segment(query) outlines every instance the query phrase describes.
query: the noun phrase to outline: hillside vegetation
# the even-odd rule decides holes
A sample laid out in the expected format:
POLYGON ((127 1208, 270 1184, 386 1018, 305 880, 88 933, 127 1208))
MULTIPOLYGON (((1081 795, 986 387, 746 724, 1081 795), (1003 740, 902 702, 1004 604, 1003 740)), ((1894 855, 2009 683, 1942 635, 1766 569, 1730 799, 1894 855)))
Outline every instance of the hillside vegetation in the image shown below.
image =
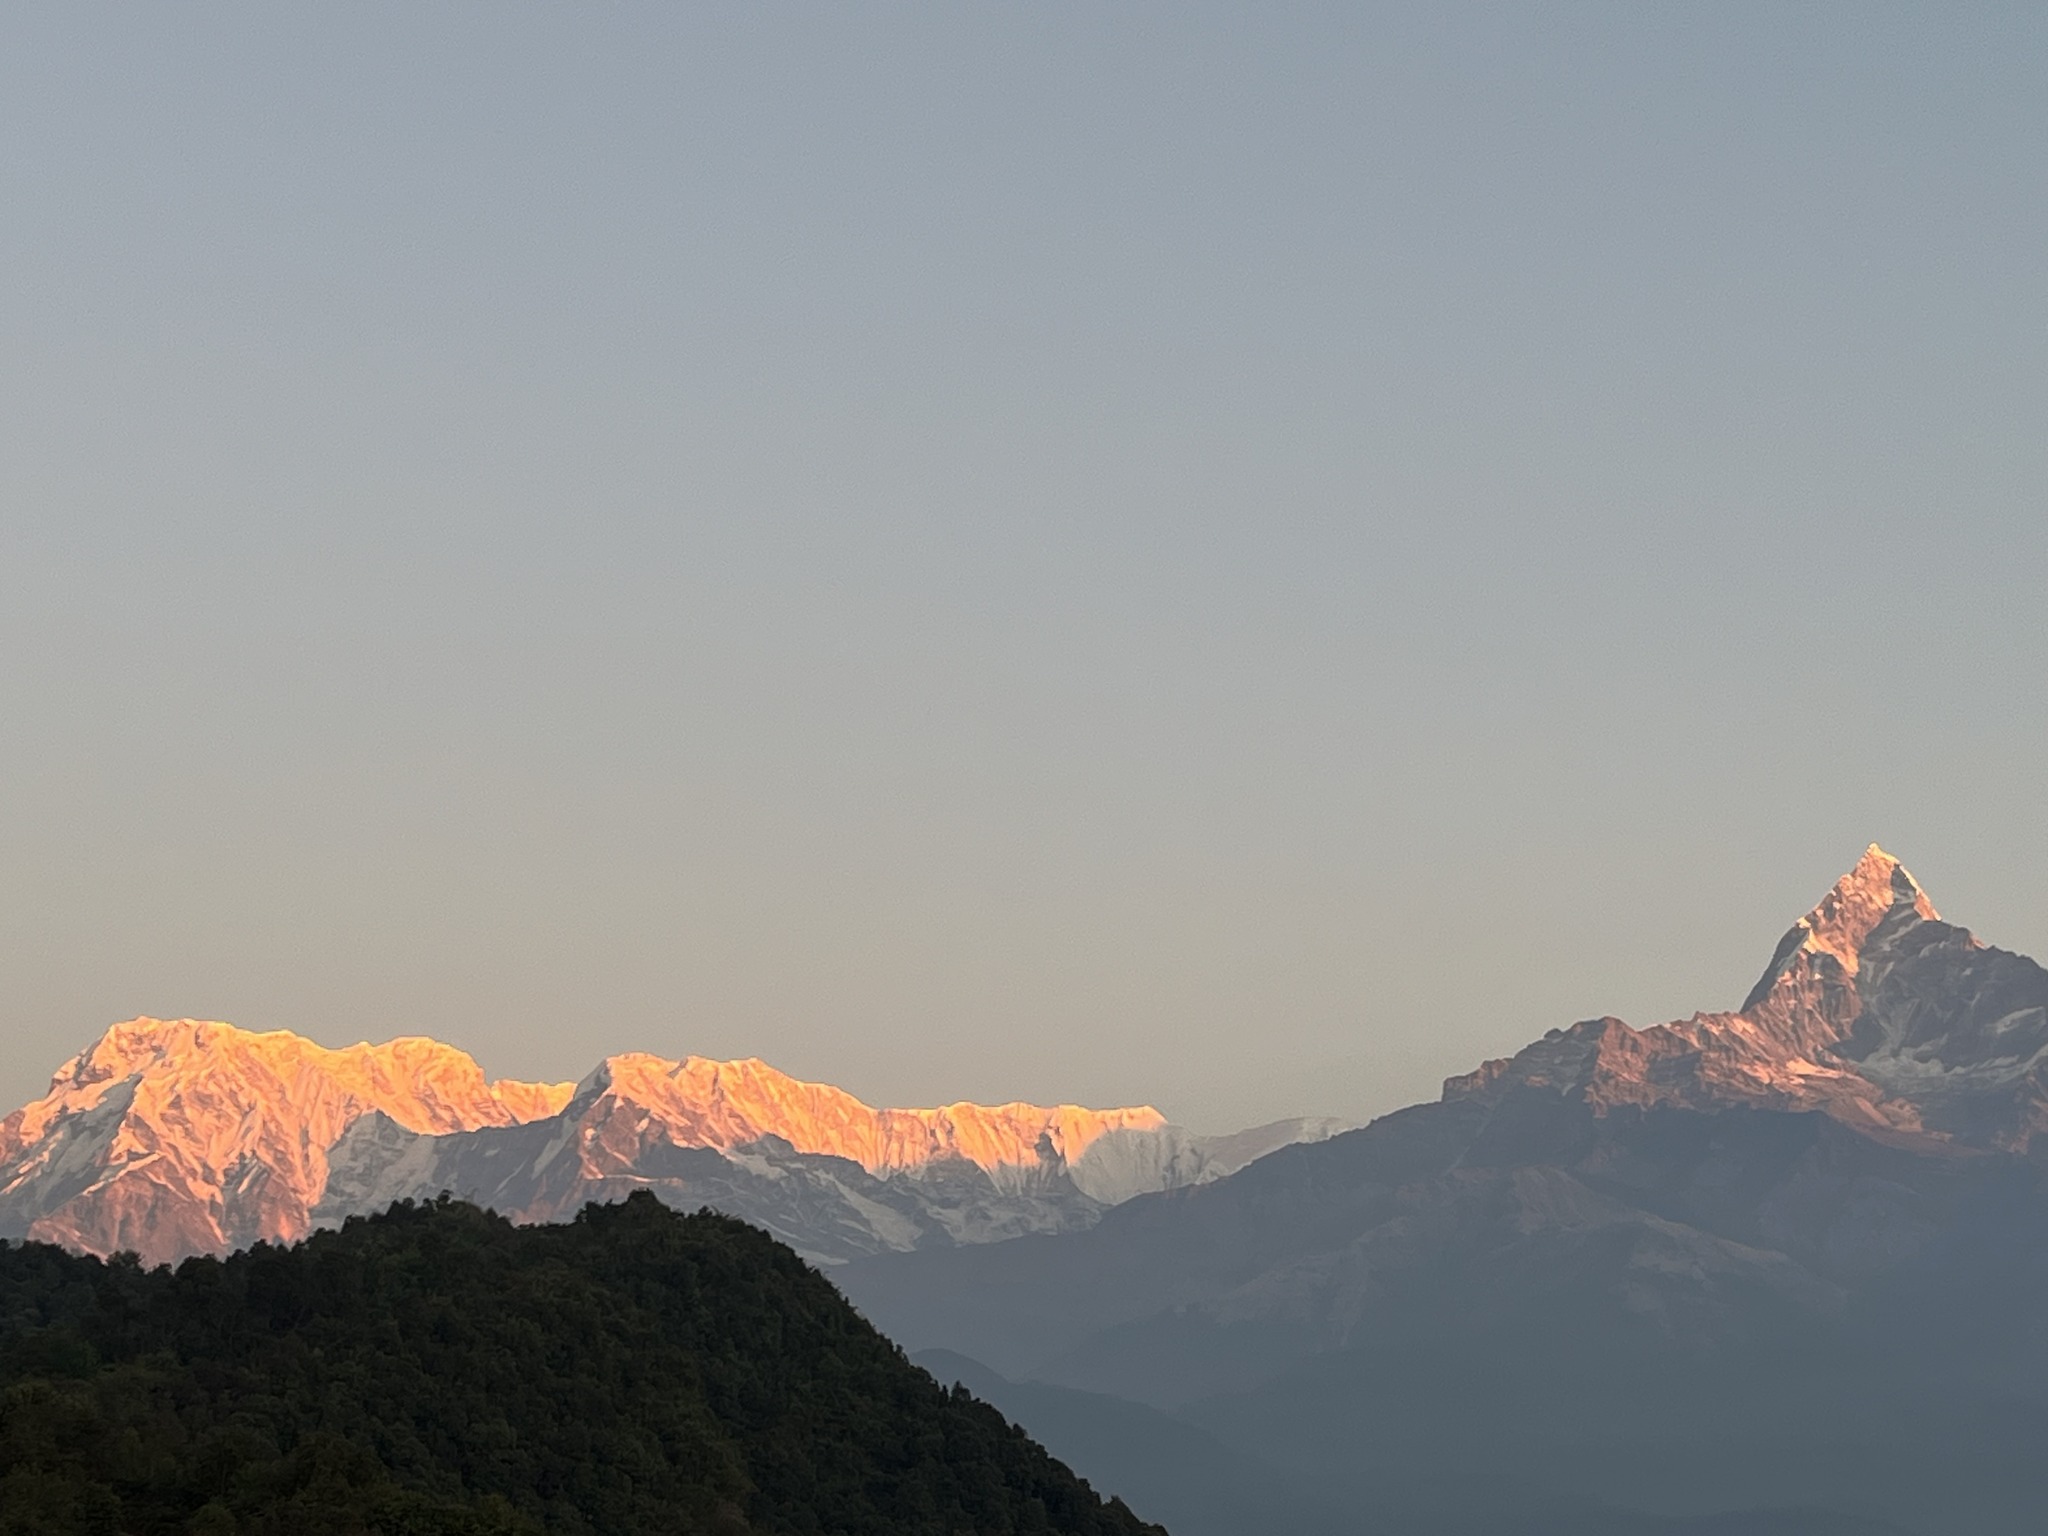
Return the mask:
POLYGON ((938 1385, 855 1313, 822 1277, 765 1234, 717 1214, 678 1215, 644 1194, 555 1226, 521 1228, 457 1201, 401 1206, 289 1248, 267 1247, 152 1271, 33 1244, 0 1249, 0 1536, 191 1533, 311 1536, 525 1536, 543 1531, 615 1536, 777 1533, 860 1536, 1160 1535, 1114 1500, 1106 1503, 990 1407, 938 1385))

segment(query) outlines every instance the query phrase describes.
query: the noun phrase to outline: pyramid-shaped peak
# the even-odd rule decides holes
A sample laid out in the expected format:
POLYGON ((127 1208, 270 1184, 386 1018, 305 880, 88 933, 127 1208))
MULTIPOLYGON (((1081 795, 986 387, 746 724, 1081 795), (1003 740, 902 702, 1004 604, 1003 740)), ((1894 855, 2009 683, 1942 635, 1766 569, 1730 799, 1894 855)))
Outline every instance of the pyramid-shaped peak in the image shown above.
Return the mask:
POLYGON ((1865 941, 1895 909, 1906 907, 1922 919, 1938 921, 1940 916, 1922 888, 1896 857, 1872 842, 1854 866, 1838 880, 1826 896, 1785 934, 1764 974, 1742 1006, 1746 1014, 1768 998, 1778 978, 1796 954, 1827 954, 1851 977, 1858 972, 1865 941))
POLYGON ((1922 887, 1898 859, 1875 843, 1871 843, 1853 868, 1843 876, 1804 921, 1816 931, 1869 917, 1853 940, 1859 945, 1869 928, 1894 906, 1910 905, 1924 918, 1937 921, 1939 916, 1922 887))
POLYGON ((1940 916, 1922 888, 1898 859, 1873 842, 1858 861, 1786 938, 1800 936, 1797 947, 1834 956, 1848 974, 1856 974, 1864 941, 1894 908, 1908 906, 1924 919, 1937 920, 1940 916))

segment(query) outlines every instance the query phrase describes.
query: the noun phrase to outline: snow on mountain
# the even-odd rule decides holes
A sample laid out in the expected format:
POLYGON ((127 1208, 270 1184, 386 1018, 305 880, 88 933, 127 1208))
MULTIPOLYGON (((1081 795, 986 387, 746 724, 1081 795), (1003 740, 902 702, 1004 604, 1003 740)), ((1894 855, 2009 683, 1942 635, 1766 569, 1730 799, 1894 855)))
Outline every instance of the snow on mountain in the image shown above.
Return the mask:
POLYGON ((834 1263, 872 1253, 985 1242, 1088 1227, 1108 1208, 1140 1194, 1208 1182, 1281 1145, 1328 1136, 1336 1122, 1287 1121, 1226 1137, 1194 1136, 1148 1107, 1097 1111, 1074 1106, 956 1104, 935 1109, 873 1109, 837 1088, 798 1081, 758 1061, 722 1062, 629 1055, 610 1058, 585 1079, 560 1115, 521 1126, 423 1138, 387 1122, 358 1124, 333 1155, 335 1171, 315 1222, 447 1191, 529 1221, 564 1219, 590 1200, 616 1200, 642 1186, 682 1209, 708 1204, 762 1225, 816 1261, 834 1263))
POLYGON ((116 1026, 57 1073, 46 1096, 0 1121, 0 1231, 104 1253, 131 1248, 150 1261, 303 1235, 328 1176, 327 1152, 359 1118, 374 1112, 415 1133, 432 1134, 511 1124, 561 1109, 573 1084, 489 1083, 473 1059, 453 1048, 418 1037, 330 1050, 287 1032, 253 1033, 215 1022, 139 1018, 116 1026))
POLYGON ((720 1062, 692 1056, 676 1063, 638 1053, 608 1057, 577 1095, 602 1094, 641 1110, 675 1144, 731 1150, 777 1135, 799 1153, 845 1158, 878 1175, 921 1168, 938 1160, 961 1159, 1002 1181, 1007 1170, 1037 1169, 1049 1158, 1064 1161, 1079 1157, 1095 1140, 1113 1131, 1158 1132, 1168 1123, 1155 1108, 1093 1110, 1071 1105, 1046 1108, 1016 1102, 994 1107, 961 1102, 935 1109, 874 1109, 834 1086, 799 1081, 755 1059, 720 1062))
POLYGON ((1198 1390, 1232 1390, 1237 1373, 1414 1332, 1413 1318, 1445 1319, 1454 1292, 1475 1315, 1499 1316, 1542 1292, 1591 1308, 1604 1300, 1668 1337, 1704 1341, 1767 1314, 1796 1333, 1865 1285, 1936 1254, 2007 1194, 1991 1188, 2002 1177, 2029 1188, 2042 1161, 2028 1146, 2048 1123, 2048 971, 1948 923, 1898 860, 1874 844, 1780 943, 1740 1009, 1639 1029, 1609 1017, 1552 1030, 1519 1052, 1447 1082, 1440 1102, 1408 1107, 1324 1145, 1292 1147, 1167 1206, 1119 1210, 1075 1239, 977 1253, 880 1255, 843 1275, 849 1294, 909 1347, 939 1347, 1088 1390, 1122 1391, 1139 1378, 1161 1403, 1198 1390))
POLYGON ((1554 1030, 1516 1055, 1446 1081, 1445 1097, 1494 1101, 1521 1088, 1544 1087, 1604 1110, 1624 1104, 1821 1110, 1857 1128, 1905 1135, 1930 1134, 1967 1145, 2021 1150, 2048 1122, 2048 973, 2028 957, 1986 946, 1965 929, 1944 922, 1924 891, 1898 860, 1874 844, 1816 907, 1789 930, 1740 1009, 1637 1030, 1609 1017, 1554 1030))
POLYGON ((467 1054, 423 1038, 329 1050, 286 1032, 255 1034, 221 1023, 140 1019, 116 1026, 57 1075, 47 1096, 0 1122, 0 1236, 30 1237, 102 1253, 131 1248, 151 1262, 297 1236, 357 1213, 450 1190, 526 1220, 562 1219, 590 1200, 614 1200, 645 1186, 682 1208, 713 1205, 764 1225, 819 1260, 938 1244, 975 1242, 1090 1225, 1104 1209, 1136 1194, 1215 1179, 1272 1147, 1329 1133, 1321 1122, 1286 1122, 1229 1138, 1194 1137, 1150 1108, 956 1104, 930 1109, 874 1109, 834 1086, 799 1081, 758 1061, 665 1060, 638 1052, 610 1057, 579 1084, 490 1083, 467 1054))
POLYGON ((1111 1130, 1091 1141, 1078 1159, 1069 1163, 1066 1172, 1081 1192, 1104 1205, 1116 1205, 1143 1193, 1198 1184, 1225 1176, 1274 1151, 1292 1144, 1317 1142, 1354 1127, 1351 1122, 1328 1118, 1289 1118, 1227 1135, 1198 1135, 1169 1124, 1145 1131, 1111 1130))

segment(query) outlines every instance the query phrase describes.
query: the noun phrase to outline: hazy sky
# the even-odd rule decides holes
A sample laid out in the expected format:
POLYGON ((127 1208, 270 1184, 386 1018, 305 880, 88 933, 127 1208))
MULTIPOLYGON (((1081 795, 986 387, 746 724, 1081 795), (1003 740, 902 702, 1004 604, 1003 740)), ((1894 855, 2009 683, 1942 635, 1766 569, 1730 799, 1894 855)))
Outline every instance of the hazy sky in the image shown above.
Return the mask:
POLYGON ((0 1097, 15 1104, 116 1017, 188 1013, 343 1042, 424 1031, 471 1048, 494 1073, 575 1077, 612 1050, 756 1056, 889 1103, 1018 1097, 1154 1103, 1200 1127, 1388 1109, 1556 1024, 1607 1011, 1641 1023, 1740 1001, 1782 931, 1874 837, 1908 860, 1946 912, 2005 945, 2048 955, 2048 17, 2041 5, 1288 6, 10 6, 0 36, 0 1097))

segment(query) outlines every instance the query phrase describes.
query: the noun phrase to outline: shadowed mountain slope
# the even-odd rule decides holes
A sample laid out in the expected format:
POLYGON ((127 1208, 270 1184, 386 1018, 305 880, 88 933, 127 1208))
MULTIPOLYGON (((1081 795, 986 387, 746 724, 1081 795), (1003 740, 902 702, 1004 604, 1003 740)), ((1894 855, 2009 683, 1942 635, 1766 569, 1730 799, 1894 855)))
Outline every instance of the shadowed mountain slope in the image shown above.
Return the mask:
POLYGON ((1353 1510, 1382 1507, 1397 1488, 1505 1479, 1510 1515, 1553 1499, 1616 1503, 1670 1518, 1792 1510, 1948 1536, 2021 1530, 2048 1494, 2030 1439, 2048 1420, 2048 1161, 2033 1152, 2044 1117, 2048 973, 1947 923, 1898 862, 1874 847, 1785 938, 1742 1008, 1638 1031, 1610 1018, 1577 1024, 1446 1084, 1445 1096, 1316 1145, 1291 1146, 1213 1184, 1131 1200, 1088 1231, 973 1250, 877 1257, 841 1272, 850 1296, 911 1349, 952 1348, 1012 1375, 1170 1407, 1239 1449, 1309 1479, 1342 1483, 1353 1510))
POLYGON ((911 1357, 943 1384, 958 1383, 1043 1440, 1049 1451, 1091 1482, 1111 1476, 1119 1493, 1179 1536, 1235 1536, 1246 1531, 1277 1530, 1293 1536, 1338 1536, 1360 1528, 1335 1499, 1320 1497, 1312 1483, 1229 1447, 1205 1429, 1142 1403, 1040 1383, 1012 1381, 963 1356, 937 1349, 911 1357))

